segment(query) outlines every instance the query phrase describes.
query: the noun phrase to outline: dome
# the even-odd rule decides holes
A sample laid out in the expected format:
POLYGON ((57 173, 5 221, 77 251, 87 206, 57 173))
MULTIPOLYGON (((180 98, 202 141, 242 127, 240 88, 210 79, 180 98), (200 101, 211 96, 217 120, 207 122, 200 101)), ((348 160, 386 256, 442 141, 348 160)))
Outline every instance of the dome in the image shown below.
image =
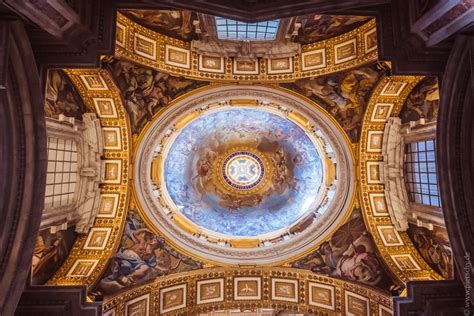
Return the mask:
POLYGON ((322 185, 323 181, 322 148, 317 149, 317 139, 307 134, 300 126, 288 119, 262 109, 223 107, 218 110, 199 117, 185 126, 170 146, 164 165, 164 179, 165 187, 175 207, 188 219, 202 228, 214 233, 240 237, 268 237, 296 223, 310 213, 319 214, 325 211, 319 208, 321 199, 324 195, 322 185))
POLYGON ((182 98, 155 118, 145 129, 139 140, 135 165, 136 170, 135 187, 143 215, 171 243, 183 251, 217 262, 234 263, 245 261, 259 263, 277 262, 299 254, 332 231, 345 216, 352 200, 352 158, 347 140, 328 114, 317 105, 283 90, 262 87, 230 86, 201 89, 189 96, 182 98))

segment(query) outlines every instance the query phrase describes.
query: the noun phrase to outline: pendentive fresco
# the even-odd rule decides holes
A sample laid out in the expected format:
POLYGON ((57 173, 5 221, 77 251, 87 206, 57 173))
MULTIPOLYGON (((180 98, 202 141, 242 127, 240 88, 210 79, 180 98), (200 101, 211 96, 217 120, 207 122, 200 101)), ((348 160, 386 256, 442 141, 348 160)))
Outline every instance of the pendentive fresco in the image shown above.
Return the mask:
POLYGON ((131 62, 117 59, 113 57, 103 59, 103 67, 107 69, 111 74, 122 95, 123 102, 129 117, 133 132, 138 133, 160 108, 167 106, 172 100, 181 95, 192 90, 207 84, 207 82, 193 80, 182 77, 176 77, 148 68, 138 66, 131 62))
POLYGON ((126 288, 151 281, 160 276, 202 268, 201 264, 177 252, 165 242, 163 238, 151 231, 135 211, 131 209, 128 213, 124 233, 119 250, 111 259, 109 263, 109 267, 101 281, 98 289, 104 294, 109 295, 126 288))
POLYGON ((282 84, 283 87, 291 89, 302 94, 318 103, 326 109, 339 123, 348 135, 352 142, 358 142, 363 118, 370 93, 380 77, 384 69, 378 64, 373 65, 325 76, 301 79, 294 82, 282 84))
POLYGON ((438 82, 436 77, 427 77, 416 85, 409 95, 399 115, 403 123, 406 123, 410 121, 417 121, 421 119, 428 121, 436 120, 439 109, 439 98, 440 100, 438 82))
POLYGON ((383 263, 376 253, 376 247, 371 236, 368 232, 359 209, 355 209, 351 215, 350 219, 335 232, 328 241, 323 242, 318 249, 306 256, 292 263, 292 268, 308 269, 315 273, 336 277, 378 287, 387 290, 395 290, 399 287, 391 278, 385 270, 383 263))

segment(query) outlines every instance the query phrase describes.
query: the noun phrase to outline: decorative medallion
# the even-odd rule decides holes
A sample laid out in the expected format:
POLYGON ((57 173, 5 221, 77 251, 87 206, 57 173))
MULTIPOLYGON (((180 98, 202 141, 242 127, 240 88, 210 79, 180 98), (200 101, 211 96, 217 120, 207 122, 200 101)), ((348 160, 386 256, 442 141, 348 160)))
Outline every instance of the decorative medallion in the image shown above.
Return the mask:
POLYGON ((250 152, 242 151, 237 151, 229 155, 224 161, 222 168, 222 176, 228 185, 239 190, 248 190, 253 188, 260 183, 265 173, 265 168, 260 157, 250 152))

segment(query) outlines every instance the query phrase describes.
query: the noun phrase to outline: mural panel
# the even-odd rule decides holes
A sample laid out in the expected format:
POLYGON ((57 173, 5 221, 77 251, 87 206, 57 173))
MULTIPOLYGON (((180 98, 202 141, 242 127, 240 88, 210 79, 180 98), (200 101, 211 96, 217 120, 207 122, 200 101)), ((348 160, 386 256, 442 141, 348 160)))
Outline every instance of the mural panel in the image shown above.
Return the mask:
POLYGON ((424 227, 418 227, 410 223, 407 232, 410 238, 423 258, 434 270, 447 279, 452 279, 454 275, 453 268, 453 262, 452 253, 446 229, 442 229, 435 226, 433 230, 429 230, 424 227))
POLYGON ((47 117, 58 118, 60 114, 69 117, 73 117, 79 120, 82 120, 82 114, 86 113, 86 108, 81 98, 75 89, 69 78, 67 76, 62 70, 54 69, 48 71, 45 93, 45 114, 47 117))
POLYGON ((315 101, 324 107, 341 125, 348 135, 352 142, 357 142, 360 136, 360 131, 364 114, 370 94, 382 73, 383 67, 378 64, 373 65, 325 76, 310 78, 306 78, 298 80, 293 83, 284 83, 282 86, 298 92, 315 101))
POLYGON ((412 121, 416 121, 422 118, 428 120, 426 121, 436 120, 439 109, 439 98, 440 100, 438 82, 436 77, 427 77, 419 82, 410 93, 399 115, 403 124, 412 121))
POLYGON ((109 267, 99 285, 99 290, 104 294, 108 295, 129 287, 150 281, 160 276, 203 268, 201 264, 193 260, 178 253, 165 242, 163 238, 151 232, 135 210, 129 210, 120 248, 116 254, 110 261, 109 267))
POLYGON ((296 23, 301 23, 301 27, 298 32, 298 34, 293 40, 302 44, 307 44, 327 39, 347 32, 361 25, 370 19, 369 17, 359 16, 340 16, 307 14, 309 15, 298 16, 296 19, 296 23))
POLYGON ((53 233, 48 229, 40 231, 36 243, 32 261, 32 285, 41 285, 46 283, 59 268, 67 258, 77 236, 74 225, 66 230, 63 230, 53 233))
POLYGON ((189 41, 199 39, 193 24, 193 21, 198 20, 197 14, 194 12, 183 10, 184 11, 174 10, 145 10, 136 9, 132 10, 126 10, 120 11, 128 17, 142 25, 162 34, 182 40, 189 41))
POLYGON ((396 290, 398 287, 385 271, 383 264, 376 254, 376 247, 372 239, 365 226, 361 213, 359 209, 355 209, 347 223, 343 225, 333 234, 329 240, 325 242, 315 251, 303 258, 292 263, 293 268, 307 269, 319 274, 323 274, 348 280, 355 281, 368 285, 375 286, 387 290, 396 290))
POLYGON ((176 77, 151 69, 138 66, 128 61, 120 60, 113 57, 109 57, 103 60, 103 67, 107 69, 111 74, 116 84, 120 90, 127 113, 128 112, 133 133, 138 133, 159 109, 166 106, 176 97, 197 88, 208 84, 207 82, 188 79, 181 77, 176 77))

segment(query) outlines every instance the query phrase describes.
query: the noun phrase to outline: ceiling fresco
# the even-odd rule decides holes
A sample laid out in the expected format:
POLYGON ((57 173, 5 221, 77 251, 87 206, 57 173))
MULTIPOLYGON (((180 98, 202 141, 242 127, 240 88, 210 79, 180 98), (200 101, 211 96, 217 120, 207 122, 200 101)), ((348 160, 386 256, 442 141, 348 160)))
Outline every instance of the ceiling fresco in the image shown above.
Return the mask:
POLYGON ((202 260, 218 264, 236 264, 244 262, 264 264, 282 262, 287 258, 294 257, 308 245, 326 237, 333 226, 343 220, 351 208, 355 189, 352 180, 354 174, 350 143, 343 131, 321 107, 284 89, 256 86, 227 85, 206 87, 178 100, 153 120, 138 138, 134 167, 136 195, 144 217, 183 251, 194 254, 202 260))
POLYGON ((403 124, 412 121, 417 121, 421 119, 425 119, 428 121, 436 120, 439 109, 439 91, 437 77, 427 77, 416 85, 409 95, 399 115, 403 124))
POLYGON ((309 15, 299 16, 295 18, 295 23, 301 23, 301 26, 297 32, 299 33, 292 39, 296 42, 303 44, 307 44, 324 40, 350 31, 368 21, 371 17, 357 16, 349 16, 327 15, 307 14, 309 15))
POLYGON ((450 279, 454 278, 454 270, 452 252, 447 230, 439 227, 435 227, 431 230, 424 227, 419 227, 409 223, 409 228, 407 232, 422 257, 432 268, 446 279, 450 279))
POLYGON ((37 237, 32 263, 31 271, 32 277, 32 284, 37 285, 45 284, 60 267, 64 263, 70 252, 77 237, 74 225, 65 230, 61 230, 53 233, 47 229, 41 231, 37 237))
POLYGON ((193 24, 193 21, 197 20, 197 13, 195 12, 180 10, 146 10, 134 9, 120 11, 133 20, 155 31, 180 40, 189 41, 198 39, 198 35, 193 24))
POLYGON ((164 174, 166 185, 171 198, 176 206, 186 217, 200 226, 221 234, 244 237, 253 237, 266 234, 286 228, 308 213, 319 208, 320 216, 325 210, 314 197, 321 196, 323 176, 323 167, 321 159, 313 142, 298 125, 280 116, 259 110, 233 108, 202 116, 184 128, 172 145, 166 158, 164 174))
POLYGON ((150 230, 139 216, 135 210, 130 209, 127 216, 124 233, 120 245, 119 249, 109 262, 109 266, 100 282, 97 290, 104 294, 109 295, 133 286, 145 283, 151 281, 160 276, 203 268, 201 264, 179 253, 167 244, 164 239, 150 230))
POLYGON ((78 120, 82 121, 82 114, 86 113, 86 108, 81 98, 68 77, 62 70, 54 69, 48 71, 45 93, 45 115, 48 117, 58 118, 60 114, 69 117, 73 117, 78 120))
POLYGON ((339 123, 348 135, 352 142, 357 142, 360 136, 360 130, 362 125, 362 121, 370 94, 383 72, 384 68, 377 64, 372 65, 359 68, 330 75, 311 78, 307 78, 298 80, 293 83, 285 83, 280 86, 291 89, 321 104, 339 123))
POLYGON ((387 272, 382 260, 377 256, 377 249, 370 234, 367 230, 360 209, 354 209, 348 221, 334 232, 331 237, 310 254, 292 263, 292 268, 307 269, 315 273, 359 282, 363 284, 375 286, 386 290, 395 291, 400 290, 400 285, 396 283, 387 272))
MULTIPOLYGON (((435 77, 388 76, 389 63, 377 62, 375 19, 359 16, 306 15, 282 20, 294 45, 306 44, 299 54, 279 59, 260 57, 245 61, 254 68, 239 73, 237 57, 205 56, 192 50, 189 42, 202 39, 210 20, 195 12, 168 10, 124 10, 118 19, 116 56, 102 56, 100 70, 49 70, 45 94, 46 117, 57 118, 63 115, 81 120, 87 109, 96 112, 103 130, 116 129, 122 143, 106 150, 101 158, 107 163, 114 162, 116 179, 108 182, 109 173, 105 172, 100 194, 107 198, 116 195, 110 215, 100 207, 93 229, 107 233, 96 239, 92 230, 86 234, 76 234, 73 227, 57 232, 44 230, 39 233, 32 266, 33 284, 86 284, 98 294, 106 296, 107 308, 128 308, 125 302, 137 293, 146 295, 171 286, 190 286, 189 291, 197 290, 194 281, 221 278, 227 286, 221 300, 231 304, 240 288, 232 282, 249 271, 240 267, 249 264, 258 276, 276 277, 277 269, 288 271, 288 279, 301 277, 306 286, 317 279, 326 288, 338 284, 337 305, 346 308, 340 296, 360 286, 376 293, 378 307, 391 308, 390 294, 399 295, 409 279, 453 278, 452 254, 446 230, 436 227, 432 230, 410 224, 406 233, 395 230, 385 207, 384 187, 379 167, 384 162, 382 147, 372 151, 369 134, 382 135, 389 116, 399 116, 404 124, 421 119, 436 120, 439 103, 438 83, 435 77), (205 61, 220 68, 203 67, 205 61), (212 274, 207 268, 221 271, 212 274)), ((272 302, 274 297, 264 293, 254 301, 272 302)), ((306 287, 294 288, 294 293, 309 293, 306 287)), ((179 308, 192 310, 194 302, 179 308)), ((312 311, 310 304, 305 302, 305 310, 312 311)), ((270 278, 260 280, 267 285, 270 278)))
POLYGON ((109 57, 102 60, 102 67, 108 70, 120 91, 122 96, 124 105, 128 114, 133 133, 138 133, 160 108, 164 107, 177 97, 196 88, 209 84, 207 82, 199 81, 173 76, 160 71, 140 66, 128 61, 122 60, 113 57, 109 57))

